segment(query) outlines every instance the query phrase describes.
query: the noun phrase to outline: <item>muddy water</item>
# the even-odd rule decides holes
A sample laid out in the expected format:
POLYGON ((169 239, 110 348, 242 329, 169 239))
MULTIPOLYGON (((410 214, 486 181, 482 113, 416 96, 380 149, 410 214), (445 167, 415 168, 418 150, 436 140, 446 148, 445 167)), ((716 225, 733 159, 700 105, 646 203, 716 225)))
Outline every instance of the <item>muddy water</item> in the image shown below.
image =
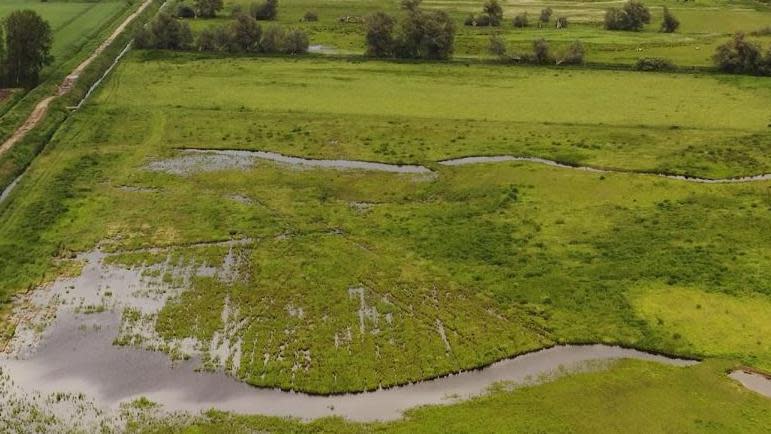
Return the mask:
POLYGON ((771 398, 771 379, 761 374, 740 370, 736 370, 729 374, 730 377, 738 381, 747 388, 764 396, 771 398))
POLYGON ((459 166, 476 164, 495 163, 513 161, 521 161, 542 164, 555 167, 599 173, 635 173, 691 182, 713 184, 754 182, 771 180, 771 173, 752 176, 716 179, 694 177, 679 175, 660 174, 643 172, 594 168, 590 166, 577 166, 564 164, 556 161, 535 157, 520 157, 505 155, 497 156, 477 156, 460 158, 440 161, 438 164, 448 166, 459 166))
MULTIPOLYGON (((446 403, 484 393, 491 384, 503 381, 527 385, 544 376, 599 367, 593 361, 604 362, 621 358, 633 358, 686 367, 696 362, 663 357, 633 350, 601 345, 556 347, 498 362, 486 368, 410 385, 365 393, 324 397, 251 387, 222 372, 197 373, 202 346, 195 342, 167 343, 188 352, 191 358, 185 361, 172 362, 165 353, 134 347, 112 345, 116 338, 134 330, 144 331, 141 342, 157 342, 159 338, 152 328, 128 324, 120 315, 127 307, 142 312, 142 317, 153 318, 169 297, 180 290, 158 276, 173 272, 180 288, 187 286, 192 275, 205 275, 226 279, 231 260, 217 266, 200 265, 187 267, 169 262, 131 269, 105 264, 106 254, 94 252, 80 257, 85 263, 80 276, 61 280, 31 293, 28 300, 14 311, 15 318, 24 318, 9 348, 0 357, 0 367, 23 393, 30 396, 60 392, 83 393, 99 407, 113 411, 123 402, 144 396, 163 405, 166 410, 195 412, 212 408, 236 412, 298 417, 306 419, 337 415, 360 421, 395 419, 405 410, 420 405, 446 403)), ((221 351, 206 344, 204 351, 221 351)))
POLYGON ((192 173, 231 169, 249 169, 259 160, 266 160, 288 165, 301 167, 335 169, 342 170, 362 170, 409 174, 433 174, 431 170, 425 167, 416 165, 400 165, 372 162, 349 160, 334 160, 310 159, 288 156, 279 153, 260 151, 217 150, 201 150, 190 149, 182 151, 182 155, 170 159, 152 162, 148 166, 149 170, 160 171, 180 175, 186 175, 192 173))
POLYGON ((161 404, 168 410, 197 411, 213 408, 235 412, 298 417, 306 419, 337 415, 360 421, 398 419, 404 410, 421 405, 445 403, 483 393, 493 383, 504 381, 520 384, 532 383, 541 376, 586 369, 588 362, 632 358, 684 366, 695 362, 667 358, 627 349, 598 345, 557 347, 499 362, 485 369, 406 386, 358 394, 323 397, 251 387, 221 373, 199 373, 195 371, 198 361, 190 360, 172 366, 165 354, 113 346, 112 341, 117 332, 118 316, 110 311, 79 318, 73 314, 63 314, 51 328, 35 355, 27 360, 2 360, 0 364, 16 383, 26 389, 46 393, 63 392, 84 393, 102 405, 115 408, 120 402, 143 396, 161 404))
MULTIPOLYGON (((187 175, 192 173, 230 169, 238 169, 242 170, 251 168, 257 160, 266 160, 297 167, 322 168, 345 170, 361 170, 416 174, 436 175, 429 167, 418 165, 401 165, 353 160, 333 159, 329 160, 300 158, 266 151, 224 150, 185 149, 180 156, 165 160, 151 162, 147 169, 181 175, 187 175)), ((689 182, 712 184, 744 183, 771 180, 771 174, 762 174, 753 176, 715 179, 624 170, 605 169, 588 166, 576 166, 536 157, 522 157, 506 155, 496 156, 473 156, 439 161, 438 164, 445 166, 459 166, 517 161, 534 163, 555 167, 597 173, 633 173, 689 182)))

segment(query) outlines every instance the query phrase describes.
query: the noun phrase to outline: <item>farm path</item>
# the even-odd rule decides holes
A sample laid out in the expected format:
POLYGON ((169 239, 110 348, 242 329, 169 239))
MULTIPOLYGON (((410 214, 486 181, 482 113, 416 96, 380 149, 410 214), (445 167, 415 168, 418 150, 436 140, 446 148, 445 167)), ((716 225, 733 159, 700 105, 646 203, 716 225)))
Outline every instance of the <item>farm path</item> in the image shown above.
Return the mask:
POLYGON ((13 146, 24 138, 31 130, 37 126, 47 113, 51 103, 56 98, 65 95, 73 89, 79 77, 83 72, 126 28, 126 27, 148 7, 149 7, 153 0, 144 0, 144 2, 115 29, 111 35, 107 38, 93 51, 91 55, 77 66, 63 81, 59 86, 55 95, 51 95, 41 100, 35 107, 32 112, 22 125, 16 130, 0 146, 0 156, 9 151, 13 146))

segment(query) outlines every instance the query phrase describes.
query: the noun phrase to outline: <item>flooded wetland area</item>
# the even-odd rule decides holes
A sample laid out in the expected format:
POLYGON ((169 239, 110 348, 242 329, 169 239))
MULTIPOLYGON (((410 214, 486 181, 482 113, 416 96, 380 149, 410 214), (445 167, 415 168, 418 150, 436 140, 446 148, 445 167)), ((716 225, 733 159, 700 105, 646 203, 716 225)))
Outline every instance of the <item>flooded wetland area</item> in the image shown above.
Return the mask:
MULTIPOLYGON (((252 433, 620 432, 767 433, 771 420, 771 82, 762 69, 751 75, 713 65, 713 55, 743 42, 766 49, 770 8, 761 2, 649 3, 652 23, 630 32, 605 28, 608 4, 486 2, 485 15, 503 7, 501 26, 480 25, 481 2, 337 2, 296 0, 262 5, 228 0, 208 18, 201 2, 113 1, 81 2, 11 0, 39 12, 76 46, 67 24, 115 15, 100 31, 112 36, 121 17, 136 19, 114 42, 88 41, 69 61, 66 47, 53 45, 64 58, 44 69, 39 88, 16 91, 0 104, 0 132, 14 139, 0 157, 0 432, 252 433), (434 59, 424 49, 445 39, 423 38, 410 59, 403 59, 404 28, 424 20, 437 25, 419 27, 420 32, 453 30, 454 51, 434 59), (679 32, 660 31, 673 13, 683 20, 679 32), (260 43, 221 45, 235 35, 258 38, 260 43), (49 104, 32 126, 26 121, 39 101, 49 104), (72 96, 54 94, 64 76, 72 96), (159 38, 185 36, 180 45, 162 44, 159 38), (389 42, 386 59, 371 44, 389 42), (373 33, 390 29, 395 37, 378 40, 373 33), (63 73, 86 59, 85 69, 63 73), (530 56, 546 44, 546 57, 530 56), (274 7, 279 15, 257 19, 274 7)), ((618 2, 623 14, 640 7, 618 2)))

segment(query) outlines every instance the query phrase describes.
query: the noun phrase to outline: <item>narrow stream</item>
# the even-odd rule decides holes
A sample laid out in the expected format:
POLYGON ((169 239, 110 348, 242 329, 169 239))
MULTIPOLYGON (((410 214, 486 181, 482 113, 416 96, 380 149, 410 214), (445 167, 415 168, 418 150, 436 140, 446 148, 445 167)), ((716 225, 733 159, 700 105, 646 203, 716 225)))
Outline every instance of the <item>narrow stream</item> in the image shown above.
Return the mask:
MULTIPOLYGON (((203 171, 210 171, 230 169, 249 169, 256 160, 266 160, 293 166, 347 170, 364 170, 397 173, 420 174, 436 174, 430 167, 419 165, 403 165, 355 160, 333 159, 312 159, 290 156, 274 152, 243 150, 186 149, 181 149, 181 155, 169 159, 154 161, 147 166, 150 170, 182 175, 203 171)), ((771 180, 771 173, 742 177, 712 179, 708 178, 645 172, 631 170, 605 169, 589 166, 570 165, 547 159, 535 157, 521 157, 506 155, 496 156, 474 156, 438 161, 437 164, 444 166, 460 166, 518 161, 545 165, 553 167, 597 173, 616 173, 645 175, 690 182, 709 184, 725 184, 755 182, 771 180)))
POLYGON ((0 194, 0 204, 2 204, 10 195, 14 190, 24 175, 25 172, 24 172, 13 180, 0 194))
POLYGON ((505 155, 497 156, 480 156, 466 157, 439 161, 438 164, 448 166, 459 166, 477 164, 495 163, 513 161, 521 161, 542 164, 554 167, 585 171, 599 173, 631 173, 645 175, 651 175, 665 178, 698 183, 718 184, 725 183, 742 183, 771 180, 771 173, 744 177, 722 178, 716 179, 678 175, 642 172, 631 170, 622 170, 604 169, 588 166, 570 165, 551 160, 535 157, 521 157, 505 155))

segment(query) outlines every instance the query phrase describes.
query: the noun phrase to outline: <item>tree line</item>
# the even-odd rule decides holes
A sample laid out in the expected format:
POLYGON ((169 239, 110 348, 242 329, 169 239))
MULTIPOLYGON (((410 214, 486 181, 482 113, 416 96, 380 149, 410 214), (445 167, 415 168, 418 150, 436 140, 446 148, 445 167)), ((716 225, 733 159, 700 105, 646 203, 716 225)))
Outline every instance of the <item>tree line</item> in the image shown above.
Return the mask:
MULTIPOLYGON (((298 54, 308 52, 309 39, 306 33, 298 29, 285 29, 279 26, 271 26, 263 29, 257 20, 274 20, 277 15, 278 0, 267 0, 262 3, 255 3, 246 11, 239 7, 234 9, 230 23, 205 29, 194 37, 188 23, 177 18, 188 16, 191 12, 187 11, 190 6, 178 4, 174 11, 174 16, 167 13, 161 13, 147 26, 139 30, 135 36, 136 47, 145 49, 194 50, 204 52, 237 53, 298 54)), ((222 0, 196 0, 192 11, 193 16, 212 17, 222 8, 222 0)))
POLYGON ((50 53, 53 41, 53 35, 50 25, 35 12, 30 10, 22 10, 13 12, 5 18, 0 26, 0 83, 4 87, 19 87, 30 88, 36 86, 39 82, 42 69, 53 62, 53 57, 50 53))

